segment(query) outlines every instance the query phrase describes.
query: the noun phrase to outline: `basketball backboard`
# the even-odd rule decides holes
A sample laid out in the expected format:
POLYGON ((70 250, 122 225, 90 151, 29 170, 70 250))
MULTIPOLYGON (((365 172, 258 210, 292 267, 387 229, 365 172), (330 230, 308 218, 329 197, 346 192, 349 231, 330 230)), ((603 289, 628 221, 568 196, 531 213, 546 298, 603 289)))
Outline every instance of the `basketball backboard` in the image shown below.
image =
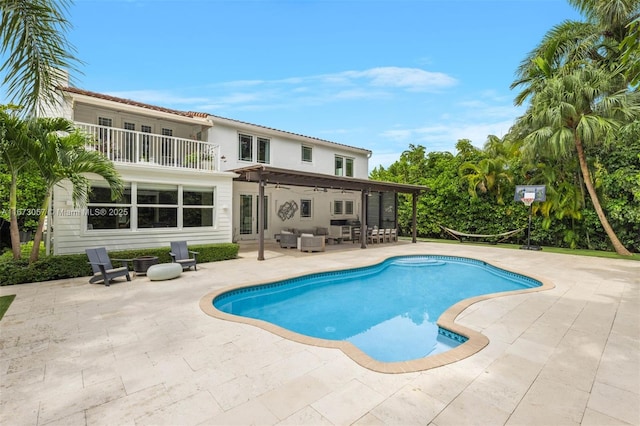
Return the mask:
POLYGON ((534 202, 541 202, 546 201, 546 185, 517 185, 515 191, 514 201, 522 202, 522 198, 525 198, 525 193, 527 197, 534 193, 534 202))

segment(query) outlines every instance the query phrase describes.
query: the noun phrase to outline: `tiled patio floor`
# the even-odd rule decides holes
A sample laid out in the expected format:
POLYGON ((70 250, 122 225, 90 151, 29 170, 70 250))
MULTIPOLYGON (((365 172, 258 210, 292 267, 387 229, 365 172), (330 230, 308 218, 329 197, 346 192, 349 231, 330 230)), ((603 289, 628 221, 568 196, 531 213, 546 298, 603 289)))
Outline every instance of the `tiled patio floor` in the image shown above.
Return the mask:
POLYGON ((0 425, 276 425, 467 425, 640 425, 640 262, 582 257, 458 244, 386 244, 361 250, 346 243, 322 253, 303 253, 267 248, 265 261, 258 262, 254 246, 244 246, 239 259, 206 264, 171 281, 151 282, 143 276, 107 287, 89 284, 85 278, 0 288, 0 295, 18 294, 0 325, 0 425), (459 316, 458 322, 488 336, 490 344, 476 355, 446 366, 416 373, 384 374, 364 369, 337 349, 319 348, 289 341, 256 327, 214 319, 200 311, 200 297, 224 286, 270 280, 321 270, 359 266, 401 254, 442 254, 479 258, 502 268, 535 274, 557 285, 550 291, 497 298, 472 305, 459 316))

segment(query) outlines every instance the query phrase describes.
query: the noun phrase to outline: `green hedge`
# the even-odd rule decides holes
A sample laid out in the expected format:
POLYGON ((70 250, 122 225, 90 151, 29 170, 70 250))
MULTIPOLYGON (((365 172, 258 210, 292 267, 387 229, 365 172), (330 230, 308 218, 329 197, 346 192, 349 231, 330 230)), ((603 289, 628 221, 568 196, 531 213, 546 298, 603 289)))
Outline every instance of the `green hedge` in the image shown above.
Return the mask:
MULTIPOLYGON (((0 262, 0 286, 45 281, 59 279, 89 276, 93 275, 86 254, 74 254, 72 255, 65 255, 44 257, 30 265, 26 260, 0 262)), ((233 243, 224 243, 220 244, 200 245, 189 246, 189 250, 195 251, 199 253, 197 257, 199 263, 227 260, 237 258, 239 246, 233 243)), ((131 259, 146 255, 157 256, 160 263, 171 262, 168 248, 159 248, 116 251, 109 252, 110 259, 131 259)))

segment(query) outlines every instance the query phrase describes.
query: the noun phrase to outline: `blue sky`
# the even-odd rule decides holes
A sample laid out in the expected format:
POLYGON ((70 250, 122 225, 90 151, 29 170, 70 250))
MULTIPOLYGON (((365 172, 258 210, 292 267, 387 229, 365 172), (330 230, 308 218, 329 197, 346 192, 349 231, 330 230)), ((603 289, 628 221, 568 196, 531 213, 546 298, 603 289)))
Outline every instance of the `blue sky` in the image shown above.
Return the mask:
POLYGON ((83 61, 82 74, 73 76, 76 87, 176 109, 199 111, 373 150, 370 167, 392 164, 410 144, 426 146, 427 151, 452 151, 458 139, 466 138, 481 148, 488 134, 504 135, 523 110, 513 107, 515 92, 510 90, 518 64, 552 26, 568 19, 582 19, 565 0, 407 0, 381 1, 349 0, 234 0, 75 0, 67 15, 73 26, 67 37, 77 50, 76 56, 83 61))

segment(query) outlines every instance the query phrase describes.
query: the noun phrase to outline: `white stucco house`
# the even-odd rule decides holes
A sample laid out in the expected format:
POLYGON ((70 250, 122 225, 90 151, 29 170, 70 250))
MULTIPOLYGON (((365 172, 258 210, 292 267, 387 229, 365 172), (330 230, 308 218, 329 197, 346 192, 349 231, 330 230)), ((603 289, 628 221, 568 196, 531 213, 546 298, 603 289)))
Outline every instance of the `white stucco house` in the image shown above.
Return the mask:
POLYGON ((55 188, 50 216, 53 229, 52 250, 54 254, 82 253, 86 247, 99 245, 111 250, 165 246, 178 239, 194 244, 217 243, 259 239, 272 239, 284 228, 310 229, 316 227, 325 227, 348 238, 349 226, 360 225, 363 221, 383 227, 396 227, 396 192, 415 192, 411 185, 371 186, 368 177, 369 150, 199 112, 179 111, 62 85, 59 89, 61 102, 58 108, 48 111, 46 115, 67 118, 93 137, 89 149, 100 150, 113 161, 126 186, 124 196, 113 202, 105 183, 98 178, 92 182, 92 191, 85 208, 75 208, 71 200, 71 187, 68 183, 55 188))

